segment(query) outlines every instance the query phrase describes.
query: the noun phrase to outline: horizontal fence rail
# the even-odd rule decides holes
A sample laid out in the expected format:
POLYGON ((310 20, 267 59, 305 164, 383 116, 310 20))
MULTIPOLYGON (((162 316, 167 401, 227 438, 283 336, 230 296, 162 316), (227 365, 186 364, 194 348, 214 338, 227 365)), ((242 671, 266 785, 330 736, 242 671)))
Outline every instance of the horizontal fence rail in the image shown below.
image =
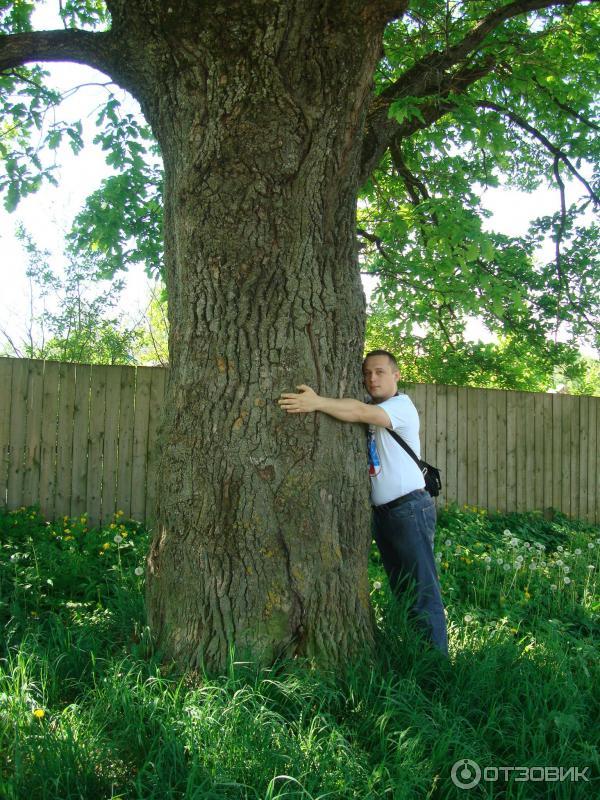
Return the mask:
MULTIPOLYGON (((109 521, 118 509, 131 518, 151 522, 156 491, 156 445, 167 372, 163 367, 92 366, 0 357, 0 501, 10 509, 37 504, 47 519, 88 513, 91 525, 109 521)), ((600 522, 599 398, 479 389, 437 385, 406 385, 402 388, 413 400, 420 414, 422 457, 441 469, 444 486, 439 503, 455 502, 501 512, 556 509, 570 516, 596 523, 600 522)))

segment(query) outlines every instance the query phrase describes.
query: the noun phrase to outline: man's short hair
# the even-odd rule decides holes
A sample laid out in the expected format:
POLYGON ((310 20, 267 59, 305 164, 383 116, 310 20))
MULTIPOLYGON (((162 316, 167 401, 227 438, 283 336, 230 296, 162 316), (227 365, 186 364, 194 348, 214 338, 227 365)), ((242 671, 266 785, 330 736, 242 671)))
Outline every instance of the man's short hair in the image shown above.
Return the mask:
POLYGON ((388 351, 381 349, 377 349, 367 353, 363 361, 363 368, 367 359, 372 356, 387 356, 391 364, 394 371, 399 371, 397 361, 394 355, 388 351))

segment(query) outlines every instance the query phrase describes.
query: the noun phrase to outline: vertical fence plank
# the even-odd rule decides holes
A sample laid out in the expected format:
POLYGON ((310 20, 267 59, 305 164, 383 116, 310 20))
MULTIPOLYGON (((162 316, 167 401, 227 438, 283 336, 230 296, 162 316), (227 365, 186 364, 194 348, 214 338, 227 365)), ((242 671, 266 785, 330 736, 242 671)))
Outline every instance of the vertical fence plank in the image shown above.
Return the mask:
POLYGON ((121 372, 119 433, 118 456, 117 505, 118 510, 122 510, 127 518, 131 515, 132 466, 135 390, 136 370, 132 367, 122 367, 121 372))
POLYGON ((461 507, 467 504, 468 490, 468 439, 467 435, 468 425, 468 394, 466 388, 460 386, 457 391, 457 504, 461 507))
POLYGON ((545 452, 544 441, 544 410, 543 406, 544 394, 537 393, 533 396, 534 412, 534 418, 532 422, 534 443, 533 480, 533 508, 543 510, 545 506, 544 497, 544 456, 545 452))
POLYGON ((59 368, 59 406, 57 444, 57 475, 54 516, 68 516, 71 512, 71 499, 73 479, 73 434, 75 394, 76 367, 72 364, 60 363, 59 368))
POLYGON ((442 488, 438 501, 441 504, 446 504, 447 500, 447 484, 445 478, 447 471, 446 457, 447 451, 448 422, 447 417, 447 405, 448 387, 441 385, 436 385, 435 389, 436 395, 436 440, 435 459, 432 463, 439 468, 443 477, 442 484, 442 488))
POLYGON ((7 502, 8 475, 10 460, 10 439, 11 417, 11 392, 13 360, 0 357, 0 507, 6 506, 7 502))
POLYGON ((145 505, 146 495, 146 469, 147 463, 150 399, 151 375, 151 368, 138 366, 136 378, 133 451, 132 461, 133 465, 131 499, 131 515, 133 519, 144 520, 146 509, 145 505))
POLYGON ((8 473, 8 485, 7 489, 8 507, 12 509, 19 507, 23 504, 23 474, 26 424, 28 373, 28 360, 19 360, 14 363, 12 376, 11 417, 10 440, 10 461, 8 473))
POLYGON ((479 451, 478 438, 479 394, 476 390, 471 390, 467 392, 467 504, 476 506, 478 501, 478 455, 479 451))
POLYGON ((600 523, 600 469, 598 469, 598 450, 600 450, 600 403, 595 403, 596 423, 596 445, 595 456, 596 460, 595 467, 593 471, 596 478, 596 489, 594 493, 595 501, 594 521, 598 524, 600 523))
POLYGON ((517 506, 517 415, 518 411, 517 396, 515 392, 507 391, 507 426, 506 430, 507 448, 507 469, 506 496, 507 508, 510 510, 516 510, 517 506))
POLYGON ((582 519, 586 519, 587 515, 589 478, 587 470, 587 466, 589 439, 589 409, 588 398, 582 396, 578 398, 579 409, 578 452, 578 458, 579 478, 577 483, 578 487, 578 512, 577 516, 582 519))
POLYGON ((102 496, 105 416, 107 366, 101 365, 93 365, 90 372, 90 417, 89 432, 88 465, 86 487, 86 507, 91 525, 99 525, 102 518, 102 496))
POLYGON ((487 406, 488 392, 485 390, 472 390, 477 391, 478 397, 477 428, 477 446, 478 450, 477 459, 477 500, 476 505, 483 508, 487 507, 488 453, 487 420, 487 406))
POLYGON ((424 459, 431 463, 435 463, 436 451, 436 407, 437 401, 435 385, 429 383, 426 387, 425 416, 421 418, 425 423, 424 435, 422 439, 424 446, 424 454, 421 454, 424 459))
POLYGON ((552 451, 553 455, 552 462, 552 474, 553 478, 552 487, 552 508, 556 510, 560 510, 562 505, 561 488, 562 466, 561 456, 562 452, 562 411, 560 403, 561 397, 557 395, 552 395, 552 451))
POLYGON ((522 394, 523 412, 523 435, 520 445, 524 451, 524 471, 523 475, 524 491, 524 497, 523 510, 531 510, 535 508, 535 401, 535 397, 533 393, 527 392, 522 394))
POLYGON ((597 422, 599 415, 600 399, 594 398, 588 398, 588 417, 589 423, 588 440, 587 472, 589 477, 589 488, 587 500, 587 520, 596 524, 600 523, 600 509, 598 509, 596 504, 600 502, 599 496, 600 492, 598 484, 600 473, 600 465, 598 455, 598 450, 600 447, 600 438, 597 434, 597 422))
POLYGON ((570 469, 569 473, 570 483, 570 508, 569 513, 572 518, 579 518, 580 502, 580 403, 580 398, 575 396, 566 397, 569 412, 570 424, 570 469))
POLYGON ((561 448, 562 452, 561 465, 561 488, 559 509, 566 515, 570 515, 571 499, 571 412, 572 414, 569 398, 562 396, 560 397, 561 419, 561 431, 562 439, 561 448))
POLYGON ((496 401, 497 423, 496 451, 497 455, 497 472, 498 476, 497 507, 499 511, 503 513, 507 511, 507 391, 497 391, 496 401))
POLYGON ((55 362, 46 362, 44 367, 40 459, 40 474, 39 501, 42 514, 48 519, 53 519, 55 512, 55 497, 57 481, 57 444, 59 397, 59 364, 55 362))
POLYGON ((525 457, 525 401, 523 394, 519 392, 514 392, 515 412, 515 418, 516 422, 515 429, 515 457, 516 475, 515 479, 516 511, 524 511, 526 506, 525 490, 526 492, 525 457))
POLYGON ((74 517, 86 512, 89 433, 89 412, 91 365, 76 364, 74 413, 73 418, 73 460, 70 515, 74 517))
POLYGON ((151 373, 149 420, 148 439, 148 451, 146 485, 146 521, 149 525, 153 525, 155 520, 155 510, 157 490, 157 473, 159 454, 158 446, 159 442, 159 432, 164 402, 166 371, 160 368, 154 368, 151 373))
POLYGON ((44 362, 39 360, 29 360, 28 367, 26 441, 23 482, 23 505, 29 506, 39 503, 40 451, 40 446, 42 419, 43 377, 44 362))
POLYGON ((496 511, 498 507, 498 409, 499 392, 495 390, 490 390, 486 391, 487 421, 487 500, 486 507, 491 511, 496 511))
POLYGON ((446 503, 458 502, 458 390, 456 386, 449 386, 447 390, 447 440, 446 463, 445 474, 442 475, 442 480, 446 488, 445 497, 446 503))
POLYGON ((544 467, 543 472, 543 507, 545 512, 549 512, 553 505, 553 439, 554 435, 553 424, 553 418, 552 395, 545 394, 542 401, 543 411, 543 430, 544 440, 543 463, 544 467))
POLYGON ((102 495, 102 506, 101 523, 110 522, 115 512, 118 468, 118 446, 120 407, 121 375, 122 368, 118 366, 111 366, 107 372, 106 381, 106 407, 104 427, 104 449, 102 495))

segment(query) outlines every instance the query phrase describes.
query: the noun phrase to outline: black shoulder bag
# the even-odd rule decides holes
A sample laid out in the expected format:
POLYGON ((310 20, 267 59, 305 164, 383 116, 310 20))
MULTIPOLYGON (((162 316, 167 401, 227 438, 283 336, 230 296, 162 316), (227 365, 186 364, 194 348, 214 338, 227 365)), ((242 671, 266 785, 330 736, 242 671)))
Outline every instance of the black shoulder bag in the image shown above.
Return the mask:
POLYGON ((440 493, 442 486, 440 471, 435 467, 422 460, 420 460, 409 445, 393 430, 385 428, 392 436, 396 440, 415 462, 424 476, 425 484, 425 488, 432 497, 437 497, 440 493))

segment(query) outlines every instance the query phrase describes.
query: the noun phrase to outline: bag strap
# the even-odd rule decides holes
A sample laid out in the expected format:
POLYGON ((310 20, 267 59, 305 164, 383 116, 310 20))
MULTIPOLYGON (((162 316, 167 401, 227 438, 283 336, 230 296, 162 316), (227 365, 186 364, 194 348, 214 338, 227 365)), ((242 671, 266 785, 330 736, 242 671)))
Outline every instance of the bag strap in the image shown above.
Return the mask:
POLYGON ((417 456, 410 446, 406 443, 402 437, 393 430, 388 428, 384 428, 395 440, 409 455, 413 459, 417 465, 420 471, 422 472, 422 468, 421 461, 417 456))

